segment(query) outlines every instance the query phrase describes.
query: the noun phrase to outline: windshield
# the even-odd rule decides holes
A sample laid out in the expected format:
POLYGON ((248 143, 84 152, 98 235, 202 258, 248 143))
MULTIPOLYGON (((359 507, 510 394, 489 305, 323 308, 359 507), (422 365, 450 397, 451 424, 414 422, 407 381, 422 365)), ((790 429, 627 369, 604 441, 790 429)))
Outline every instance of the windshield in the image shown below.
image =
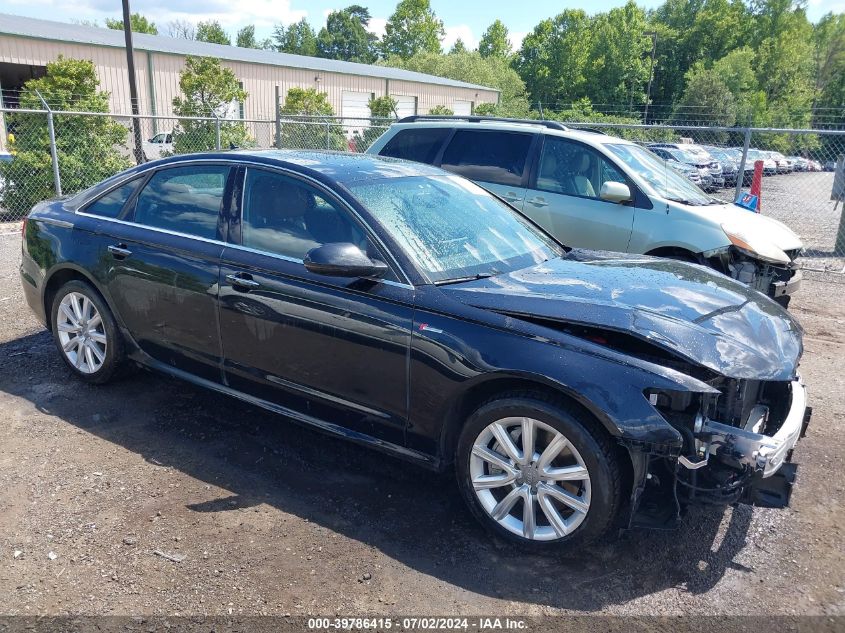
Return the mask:
POLYGON ((716 159, 722 162, 733 162, 733 158, 724 150, 718 149, 710 149, 708 151, 711 156, 716 159))
POLYGON ((637 145, 627 144, 609 144, 605 146, 638 176, 641 183, 649 194, 663 197, 670 200, 692 205, 706 205, 716 203, 713 199, 708 196, 685 176, 668 166, 667 162, 649 151, 637 145))
POLYGON ((553 240, 479 186, 457 175, 389 178, 352 183, 349 188, 414 262, 435 283, 489 276, 514 271, 562 255, 562 251, 553 240))
POLYGON ((700 156, 688 150, 676 149, 668 149, 667 151, 678 161, 689 164, 697 164, 703 161, 700 156))

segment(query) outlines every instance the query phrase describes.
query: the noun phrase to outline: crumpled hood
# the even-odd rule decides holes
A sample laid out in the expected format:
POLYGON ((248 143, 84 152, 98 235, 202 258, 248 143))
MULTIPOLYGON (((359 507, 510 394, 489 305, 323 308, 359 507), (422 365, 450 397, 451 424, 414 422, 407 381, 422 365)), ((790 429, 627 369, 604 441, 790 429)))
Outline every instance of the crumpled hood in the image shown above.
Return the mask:
MULTIPOLYGON (((761 255, 768 255, 773 259, 778 259, 778 252, 771 252, 772 246, 783 254, 789 251, 796 251, 802 248, 802 243, 798 235, 791 229, 781 222, 771 217, 744 209, 734 204, 723 204, 700 207, 690 207, 710 221, 714 221, 733 234, 739 235, 761 255)), ((779 259, 790 260, 785 255, 779 259)))
POLYGON ((629 333, 671 351, 687 360, 732 378, 767 380, 789 380, 794 378, 802 351, 802 329, 789 313, 760 293, 705 267, 667 259, 573 249, 567 256, 507 274, 459 284, 444 286, 440 289, 456 300, 476 307, 514 315, 529 315, 629 333))

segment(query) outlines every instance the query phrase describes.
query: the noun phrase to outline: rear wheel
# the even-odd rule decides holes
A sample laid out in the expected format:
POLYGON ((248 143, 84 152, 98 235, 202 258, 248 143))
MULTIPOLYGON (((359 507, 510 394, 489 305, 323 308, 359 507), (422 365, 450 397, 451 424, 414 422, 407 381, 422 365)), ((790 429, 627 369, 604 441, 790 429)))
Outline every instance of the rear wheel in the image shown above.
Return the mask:
POLYGON ((54 340, 64 361, 78 378, 91 383, 103 383, 111 379, 124 362, 123 342, 111 311, 91 285, 74 279, 60 288, 53 300, 51 319, 54 340))
POLYGON ((485 527, 504 539, 528 548, 543 549, 565 546, 593 540, 603 535, 613 523, 621 495, 621 484, 617 459, 609 438, 578 410, 562 402, 547 401, 539 397, 520 395, 490 401, 477 410, 468 420, 459 440, 456 459, 459 484, 470 509, 485 527))

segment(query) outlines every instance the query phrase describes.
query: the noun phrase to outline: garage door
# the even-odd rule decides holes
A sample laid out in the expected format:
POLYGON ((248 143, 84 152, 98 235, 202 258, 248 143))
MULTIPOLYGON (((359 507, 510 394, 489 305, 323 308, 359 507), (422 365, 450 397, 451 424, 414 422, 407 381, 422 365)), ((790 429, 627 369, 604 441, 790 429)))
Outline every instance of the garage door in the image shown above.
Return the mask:
POLYGON ((396 102, 396 112, 397 118, 401 118, 414 115, 416 114, 416 106, 417 104, 416 97, 412 96, 391 95, 396 102))
POLYGON ((462 116, 468 116, 472 114, 472 101, 456 100, 453 103, 453 110, 455 115, 462 116))
POLYGON ((373 97, 373 93, 354 92, 342 91, 341 115, 344 119, 343 124, 345 132, 351 136, 356 130, 359 134, 365 128, 369 126, 368 120, 370 116, 370 112, 368 104, 373 97))

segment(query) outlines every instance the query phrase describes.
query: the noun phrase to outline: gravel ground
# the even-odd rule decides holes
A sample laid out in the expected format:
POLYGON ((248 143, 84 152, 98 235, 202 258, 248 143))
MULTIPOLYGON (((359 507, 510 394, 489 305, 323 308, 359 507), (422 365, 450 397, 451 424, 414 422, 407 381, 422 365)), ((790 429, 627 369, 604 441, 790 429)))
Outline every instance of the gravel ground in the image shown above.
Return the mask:
POLYGON ((82 614, 185 615, 314 614, 500 614, 845 614, 843 435, 845 421, 841 364, 845 347, 845 286, 809 281, 792 306, 807 331, 803 372, 816 410, 808 437, 799 444, 800 477, 790 510, 749 509, 695 510, 677 532, 630 531, 617 541, 555 558, 522 555, 494 542, 471 520, 450 477, 440 476, 298 426, 225 397, 148 373, 103 387, 91 387, 71 379, 46 333, 25 308, 18 279, 19 228, 0 225, 0 443, 0 614, 82 614))

